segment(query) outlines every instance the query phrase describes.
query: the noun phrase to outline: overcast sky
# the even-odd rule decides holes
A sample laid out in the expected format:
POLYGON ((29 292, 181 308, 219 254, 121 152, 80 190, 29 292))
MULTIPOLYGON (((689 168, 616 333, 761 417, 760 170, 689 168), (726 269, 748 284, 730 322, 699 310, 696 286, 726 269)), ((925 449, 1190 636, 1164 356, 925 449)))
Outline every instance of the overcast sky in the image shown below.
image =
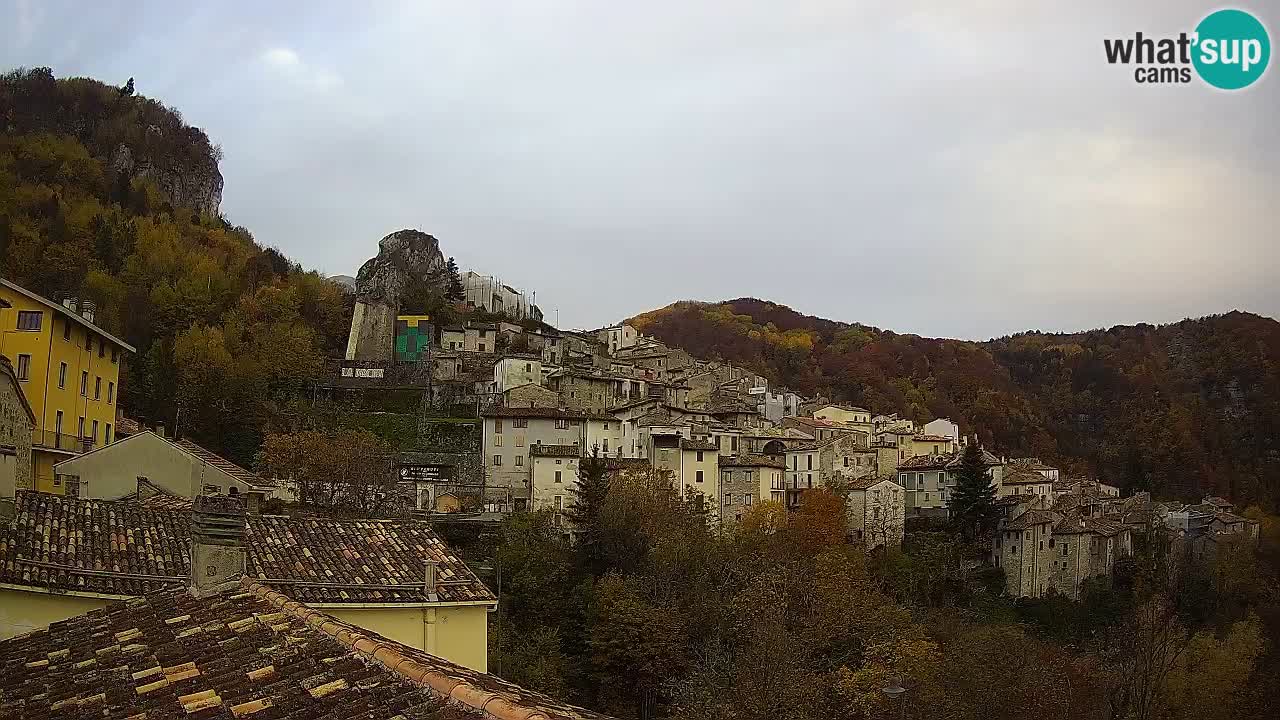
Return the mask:
MULTIPOLYGON (((223 214, 311 268, 352 275, 386 233, 410 226, 438 236, 445 254, 536 295, 548 318, 566 327, 594 327, 680 299, 766 298, 820 316, 926 335, 983 339, 1025 329, 1072 330, 1241 310, 1280 317, 1280 180, 1280 67, 1243 92, 1221 93, 1202 84, 1145 86, 1103 59, 1102 38, 1189 31, 1216 3, 1179 0, 1061 2, 908 0, 890 3, 813 1, 509 2, 101 3, 0 0, 0 66, 51 66, 58 76, 86 75, 120 85, 133 75, 139 92, 174 106, 225 150, 223 214)), ((1280 8, 1256 0, 1251 4, 1276 39, 1280 8)))

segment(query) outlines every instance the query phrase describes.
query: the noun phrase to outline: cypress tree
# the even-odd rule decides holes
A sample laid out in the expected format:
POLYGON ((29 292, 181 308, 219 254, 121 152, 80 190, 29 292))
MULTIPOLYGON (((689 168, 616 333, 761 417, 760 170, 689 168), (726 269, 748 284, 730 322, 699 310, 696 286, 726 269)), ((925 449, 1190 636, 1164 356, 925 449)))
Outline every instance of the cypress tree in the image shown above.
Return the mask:
POLYGON ((968 442, 963 453, 959 467, 954 471, 957 481, 948 503, 951 517, 962 529, 968 538, 973 539, 988 527, 994 516, 995 489, 991 483, 991 479, 983 460, 983 454, 976 441, 968 442))
POLYGON ((606 469, 606 463, 597 446, 593 446, 590 455, 583 458, 579 464, 578 481, 576 487, 570 488, 572 500, 565 513, 574 528, 577 539, 577 549, 580 567, 593 577, 603 573, 605 564, 603 534, 601 516, 608 493, 610 484, 606 469))

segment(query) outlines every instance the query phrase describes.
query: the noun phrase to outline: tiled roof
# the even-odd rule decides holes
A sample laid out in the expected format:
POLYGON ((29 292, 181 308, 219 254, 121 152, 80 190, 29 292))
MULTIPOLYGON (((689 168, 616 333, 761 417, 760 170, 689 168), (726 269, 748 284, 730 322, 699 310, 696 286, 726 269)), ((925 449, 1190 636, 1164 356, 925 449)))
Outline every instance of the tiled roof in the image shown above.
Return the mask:
POLYGON ((1009 465, 1013 466, 1017 466, 1024 469, 1036 471, 1043 470, 1054 470, 1055 468, 1044 463, 1037 458, 1014 458, 1009 460, 1009 465))
POLYGON ((1208 496, 1203 499, 1202 504, 1208 504, 1220 507, 1233 507, 1233 505, 1230 501, 1218 496, 1208 496))
POLYGON ((137 420, 122 416, 119 416, 116 422, 115 435, 120 436, 131 435, 136 434, 141 431, 141 424, 137 420))
POLYGON ((133 596, 185 583, 189 573, 189 512, 149 510, 127 503, 75 499, 43 493, 17 491, 14 517, 7 526, 0 526, 0 582, 110 595, 133 596))
POLYGON ((646 469, 652 466, 650 462, 647 458, 606 458, 605 463, 607 471, 614 471, 634 469, 646 469))
POLYGON ((927 442, 950 442, 954 439, 949 436, 924 434, 914 435, 914 441, 927 442))
POLYGON ((438 600, 447 602, 494 601, 494 595, 425 522, 413 520, 340 520, 325 518, 291 518, 280 516, 250 516, 248 527, 248 575, 278 587, 303 602, 423 602, 429 600, 423 584, 428 560, 437 562, 438 600))
POLYGON ((187 452, 205 462, 250 485, 265 487, 272 487, 273 483, 242 467, 186 439, 170 441, 187 452))
POLYGON ((1229 512, 1219 512, 1215 514, 1215 519, 1219 522, 1226 524, 1232 524, 1249 522, 1246 518, 1229 512))
POLYGON ((1016 519, 1004 526, 1004 529, 1011 530, 1025 530, 1040 524, 1050 523, 1051 524, 1056 523, 1061 519, 1061 515, 1049 510, 1037 509, 1032 509, 1025 512, 1016 519))
POLYGON ((785 469, 785 462, 777 457, 757 454, 742 454, 740 455, 732 455, 720 457, 718 463, 720 467, 769 467, 781 469, 785 469))
POLYGON ((899 470, 917 470, 940 469, 946 468, 951 461, 955 459, 956 455, 952 453, 918 455, 899 462, 899 470))
POLYGON ((529 447, 529 454, 535 456, 558 457, 579 457, 582 453, 578 445, 548 445, 534 444, 529 447))
POLYGON ((718 451, 720 447, 716 444, 708 441, 702 441, 686 439, 681 439, 681 448, 685 450, 706 451, 718 451))
POLYGON ((583 420, 590 419, 615 420, 611 416, 603 415, 596 415, 578 411, 559 408, 524 408, 494 407, 486 410, 481 413, 483 417, 508 418, 574 419, 583 420))
POLYGON ((407 720, 601 719, 598 715, 454 664, 348 624, 245 578, 236 591, 197 600, 184 589, 155 593, 52 624, 49 628, 0 642, 0 716, 22 720, 53 717, 170 718, 269 718, 273 720, 395 718, 407 720))
MULTIPOLYGON (((492 593, 425 522, 410 520, 347 520, 250 515, 247 524, 247 575, 287 590, 299 599, 314 602, 357 603, 429 602, 424 584, 427 561, 435 561, 439 602, 494 601, 492 593)), ((0 528, 0 582, 119 596, 134 596, 187 583, 189 575, 190 512, 145 508, 134 502, 87 500, 19 490, 14 521, 0 528)))
POLYGON ((1039 473, 1032 470, 1021 469, 1017 469, 1007 473, 1002 477, 1002 485, 1037 484, 1049 483, 1051 481, 1039 473))

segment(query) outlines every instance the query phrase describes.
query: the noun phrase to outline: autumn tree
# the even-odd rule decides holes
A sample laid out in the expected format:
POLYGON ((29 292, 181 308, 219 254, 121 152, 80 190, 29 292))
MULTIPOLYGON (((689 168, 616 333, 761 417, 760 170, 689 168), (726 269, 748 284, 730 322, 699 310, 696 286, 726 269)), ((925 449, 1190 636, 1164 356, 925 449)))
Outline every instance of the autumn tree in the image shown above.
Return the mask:
POLYGON ((399 497, 390 448, 383 440, 366 431, 329 432, 302 431, 268 435, 258 455, 257 467, 262 474, 275 479, 291 491, 302 505, 353 514, 362 517, 382 517, 404 509, 404 499, 399 497))

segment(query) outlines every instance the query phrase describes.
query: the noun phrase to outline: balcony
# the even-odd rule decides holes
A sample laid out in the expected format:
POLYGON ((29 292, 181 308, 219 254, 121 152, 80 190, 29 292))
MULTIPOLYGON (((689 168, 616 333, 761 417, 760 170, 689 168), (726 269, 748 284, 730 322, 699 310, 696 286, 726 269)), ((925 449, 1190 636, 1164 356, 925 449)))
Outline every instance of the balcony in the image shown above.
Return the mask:
POLYGON ((32 434, 32 443, 33 449, 58 450, 76 454, 88 452, 93 449, 93 439, 89 437, 81 437, 71 434, 49 430, 35 429, 32 434))

